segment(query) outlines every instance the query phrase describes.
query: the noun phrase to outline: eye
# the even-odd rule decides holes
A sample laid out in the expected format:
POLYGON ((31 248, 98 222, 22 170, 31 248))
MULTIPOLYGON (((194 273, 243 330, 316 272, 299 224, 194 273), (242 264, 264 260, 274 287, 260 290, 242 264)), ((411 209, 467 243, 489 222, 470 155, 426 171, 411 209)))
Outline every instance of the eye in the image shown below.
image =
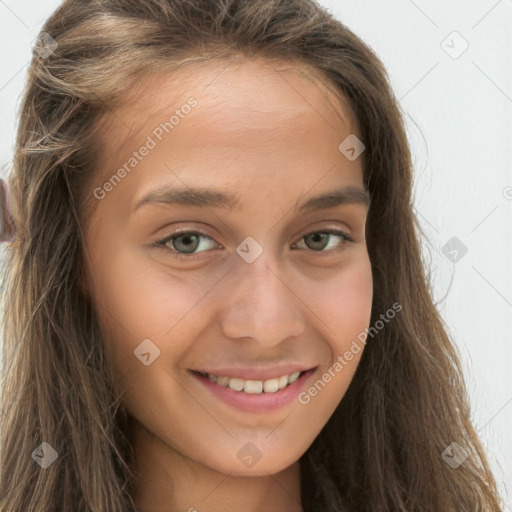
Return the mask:
MULTIPOLYGON (((175 232, 163 239, 156 242, 154 245, 165 249, 169 251, 175 256, 179 258, 192 259, 196 258, 198 252, 203 252, 209 248, 221 247, 209 236, 199 231, 191 231, 181 230, 175 232)), ((345 232, 335 229, 324 229, 326 230, 312 232, 303 236, 300 240, 305 240, 306 248, 319 253, 331 252, 332 250, 341 249, 341 246, 354 241, 352 237, 345 232), (333 238, 341 239, 341 241, 336 242, 333 238)))
POLYGON ((344 245, 348 242, 354 242, 354 240, 351 236, 344 232, 336 229, 325 229, 327 230, 318 231, 310 233, 302 237, 306 242, 307 247, 316 252, 329 252, 335 249, 341 249, 340 245, 344 245), (341 243, 332 242, 333 237, 342 239, 341 243), (326 246, 325 242, 329 242, 326 246), (330 250, 324 250, 328 248, 330 250))
POLYGON ((205 234, 198 231, 187 231, 181 230, 173 233, 167 237, 157 242, 156 245, 164 248, 170 251, 180 258, 193 259, 196 255, 195 251, 202 249, 198 252, 203 252, 204 248, 208 249, 208 243, 201 243, 201 239, 213 242, 213 239, 205 234))

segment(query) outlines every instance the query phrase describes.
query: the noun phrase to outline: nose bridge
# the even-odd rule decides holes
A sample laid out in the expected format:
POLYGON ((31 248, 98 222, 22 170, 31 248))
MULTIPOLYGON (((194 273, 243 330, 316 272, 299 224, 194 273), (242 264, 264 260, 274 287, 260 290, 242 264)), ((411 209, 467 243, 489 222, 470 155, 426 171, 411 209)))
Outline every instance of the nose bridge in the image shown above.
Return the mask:
POLYGON ((303 328, 303 319, 300 308, 300 302, 290 288, 292 288, 286 281, 286 277, 282 271, 282 266, 277 264, 271 250, 264 250, 256 259, 249 263, 241 257, 235 264, 227 285, 229 288, 220 318, 220 323, 225 335, 232 338, 249 337, 256 339, 259 343, 269 345, 276 344, 289 337, 298 336, 303 328))

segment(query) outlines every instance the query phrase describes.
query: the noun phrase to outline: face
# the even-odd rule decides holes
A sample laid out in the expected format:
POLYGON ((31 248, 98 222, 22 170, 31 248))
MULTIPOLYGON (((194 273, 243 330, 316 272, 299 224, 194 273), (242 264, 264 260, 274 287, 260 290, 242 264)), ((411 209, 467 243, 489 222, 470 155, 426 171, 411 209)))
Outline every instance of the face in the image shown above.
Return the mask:
POLYGON ((96 202, 86 224, 87 291, 96 305, 107 353, 115 368, 118 387, 128 411, 169 456, 228 474, 244 476, 273 474, 295 463, 311 444, 342 399, 353 376, 362 352, 351 349, 358 335, 369 325, 372 299, 372 276, 365 238, 365 225, 368 207, 364 200, 362 157, 348 159, 338 147, 349 135, 360 136, 354 118, 319 80, 306 76, 300 67, 270 65, 262 60, 236 64, 212 63, 158 76, 126 105, 107 115, 101 129, 103 149, 91 192, 96 202), (327 193, 330 197, 312 201, 327 193))

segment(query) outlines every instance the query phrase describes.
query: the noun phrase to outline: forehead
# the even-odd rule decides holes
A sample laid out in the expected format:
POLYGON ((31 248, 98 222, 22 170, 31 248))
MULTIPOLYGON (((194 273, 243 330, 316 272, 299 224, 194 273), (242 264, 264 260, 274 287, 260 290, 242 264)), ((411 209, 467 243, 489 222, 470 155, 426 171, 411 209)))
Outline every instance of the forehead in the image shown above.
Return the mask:
POLYGON ((97 161, 102 160, 103 168, 109 160, 111 168, 115 163, 115 155, 130 152, 144 136, 151 133, 160 121, 165 121, 191 97, 197 100, 199 108, 194 110, 192 122, 199 128, 214 128, 218 134, 227 133, 234 137, 248 131, 261 129, 271 132, 279 124, 293 123, 297 130, 302 129, 297 123, 300 117, 303 121, 303 128, 311 125, 311 117, 316 117, 315 129, 325 131, 339 131, 341 123, 344 132, 359 134, 358 124, 348 101, 336 91, 334 85, 322 76, 319 71, 299 62, 267 60, 260 58, 249 60, 234 61, 216 60, 189 64, 170 71, 162 71, 146 76, 138 82, 122 106, 105 113, 97 123, 98 145, 97 161))
POLYGON ((360 188, 362 179, 362 157, 350 163, 340 152, 338 146, 350 133, 359 136, 357 122, 345 101, 309 69, 295 65, 256 60, 239 62, 209 62, 151 76, 134 91, 123 105, 105 115, 99 128, 100 140, 96 157, 97 166, 92 188, 102 184, 127 162, 134 160, 135 167, 100 204, 100 209, 115 207, 121 218, 130 213, 141 198, 157 187, 180 184, 184 186, 223 189, 240 196, 248 211, 255 213, 263 206, 257 197, 272 197, 272 203, 283 209, 315 187, 315 193, 344 186, 360 188), (147 142, 149 136, 156 144, 139 163, 130 156, 147 142), (166 123, 169 129, 157 138, 154 131, 166 123), (193 108, 184 108, 192 97, 196 103, 193 108))

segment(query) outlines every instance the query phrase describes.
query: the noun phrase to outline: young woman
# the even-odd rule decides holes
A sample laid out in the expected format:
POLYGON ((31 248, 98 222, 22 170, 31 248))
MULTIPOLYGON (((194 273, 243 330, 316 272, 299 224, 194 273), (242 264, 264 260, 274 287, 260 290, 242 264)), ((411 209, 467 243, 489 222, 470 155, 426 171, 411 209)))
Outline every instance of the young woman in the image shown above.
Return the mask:
POLYGON ((17 236, 8 246, 3 300, 4 362, 0 455, 0 511, 140 512, 215 511, 501 511, 495 482, 472 424, 458 356, 433 303, 422 262, 411 198, 412 168, 402 117, 381 62, 363 42, 311 0, 68 0, 46 22, 35 52, 23 101, 13 169, 9 177, 17 236))

